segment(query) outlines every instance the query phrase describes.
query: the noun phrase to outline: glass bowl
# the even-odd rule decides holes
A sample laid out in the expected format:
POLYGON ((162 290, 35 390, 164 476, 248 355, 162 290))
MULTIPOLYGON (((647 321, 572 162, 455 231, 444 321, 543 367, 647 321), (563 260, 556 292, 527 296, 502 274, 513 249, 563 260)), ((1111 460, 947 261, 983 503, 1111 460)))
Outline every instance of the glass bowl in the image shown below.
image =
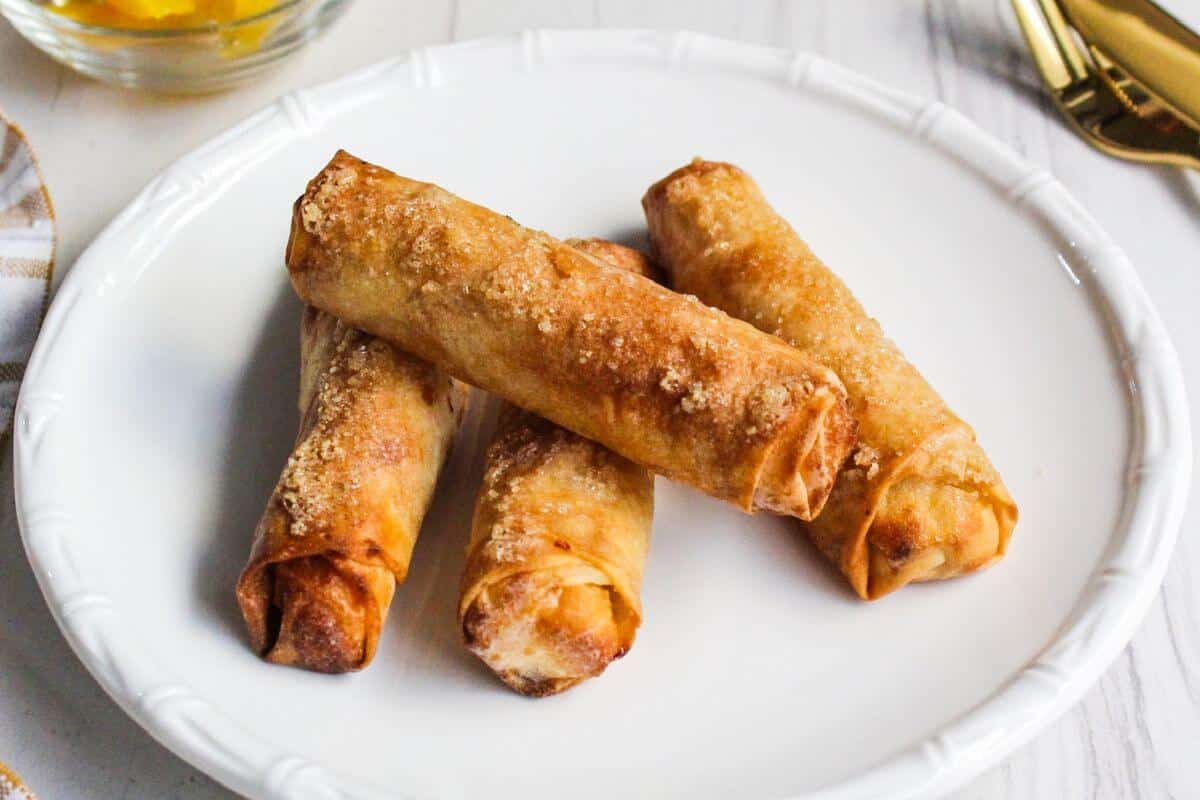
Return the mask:
POLYGON ((193 27, 159 28, 110 27, 79 22, 53 10, 46 0, 0 0, 0 10, 23 36, 51 57, 86 75, 120 86, 170 92, 202 92, 219 90, 254 78, 303 46, 330 25, 348 7, 350 0, 282 0, 268 11, 231 22, 205 24, 193 27))

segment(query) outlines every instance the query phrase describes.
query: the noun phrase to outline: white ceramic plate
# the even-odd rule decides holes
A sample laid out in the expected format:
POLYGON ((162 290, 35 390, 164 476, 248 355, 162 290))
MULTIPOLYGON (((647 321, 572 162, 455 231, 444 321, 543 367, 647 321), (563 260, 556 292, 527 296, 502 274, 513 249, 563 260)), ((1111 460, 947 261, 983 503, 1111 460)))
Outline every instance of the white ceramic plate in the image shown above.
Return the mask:
POLYGON ((1190 435, 1179 368, 1161 325, 1123 255, 1055 181, 940 104, 926 104, 815 58, 686 34, 554 32, 424 50, 323 87, 291 95, 167 170, 116 220, 79 261, 59 293, 28 372, 17 417, 18 504, 28 555, 54 614, 77 653, 117 702, 169 748, 236 790, 260 798, 660 796, 902 798, 940 794, 996 762, 1075 701, 1127 642, 1161 582, 1189 487, 1190 435), (464 429, 373 665, 362 675, 333 678, 263 664, 248 651, 231 591, 256 521, 288 450, 296 423, 297 309, 281 264, 291 201, 337 147, 427 180, 557 234, 640 238, 640 194, 649 183, 696 154, 742 164, 979 434, 1022 508, 1008 559, 973 578, 906 589, 876 604, 859 603, 786 520, 740 512, 660 480, 654 540, 645 580, 646 620, 633 651, 601 678, 559 697, 530 702, 507 691, 459 646, 453 606, 487 421, 477 412, 464 429))

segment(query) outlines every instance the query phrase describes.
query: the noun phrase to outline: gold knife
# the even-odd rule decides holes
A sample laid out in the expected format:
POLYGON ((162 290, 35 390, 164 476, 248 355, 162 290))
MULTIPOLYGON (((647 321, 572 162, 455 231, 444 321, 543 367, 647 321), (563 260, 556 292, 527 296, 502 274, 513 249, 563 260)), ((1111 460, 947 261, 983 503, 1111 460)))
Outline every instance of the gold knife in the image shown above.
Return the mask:
POLYGON ((1107 153, 1136 160, 1178 164, 1200 169, 1200 37, 1151 0, 1011 0, 1037 66, 1061 111, 1089 142, 1107 153))

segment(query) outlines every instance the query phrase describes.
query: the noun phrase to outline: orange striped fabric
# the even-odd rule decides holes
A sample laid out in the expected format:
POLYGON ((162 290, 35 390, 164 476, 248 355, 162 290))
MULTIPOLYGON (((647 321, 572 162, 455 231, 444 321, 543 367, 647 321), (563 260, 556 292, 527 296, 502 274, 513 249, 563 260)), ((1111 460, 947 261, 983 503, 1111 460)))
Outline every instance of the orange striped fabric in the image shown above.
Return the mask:
POLYGON ((20 381, 46 307, 54 261, 55 239, 53 209, 35 158, 23 133, 0 112, 0 437, 10 429, 20 381))

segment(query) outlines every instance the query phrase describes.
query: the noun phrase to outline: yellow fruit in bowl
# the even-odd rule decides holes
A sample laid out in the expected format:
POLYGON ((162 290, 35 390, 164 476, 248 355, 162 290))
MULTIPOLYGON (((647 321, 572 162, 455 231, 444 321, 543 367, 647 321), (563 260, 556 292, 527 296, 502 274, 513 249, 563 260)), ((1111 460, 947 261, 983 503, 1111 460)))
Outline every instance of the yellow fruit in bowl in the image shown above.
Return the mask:
POLYGON ((229 22, 252 17, 270 10, 279 4, 280 0, 197 0, 196 5, 196 12, 200 15, 217 22, 229 22))
POLYGON ((60 0, 50 7, 55 11, 83 23, 115 27, 146 28, 170 28, 202 26, 211 23, 228 23, 256 16, 271 10, 280 4, 280 0, 60 0))
POLYGON ((140 19, 161 19, 165 17, 193 13, 196 9, 195 0, 107 0, 108 4, 121 13, 140 19))
POLYGON ((277 4, 279 0, 218 0, 217 5, 222 9, 221 17, 222 21, 241 19, 257 15, 266 12, 277 4))

